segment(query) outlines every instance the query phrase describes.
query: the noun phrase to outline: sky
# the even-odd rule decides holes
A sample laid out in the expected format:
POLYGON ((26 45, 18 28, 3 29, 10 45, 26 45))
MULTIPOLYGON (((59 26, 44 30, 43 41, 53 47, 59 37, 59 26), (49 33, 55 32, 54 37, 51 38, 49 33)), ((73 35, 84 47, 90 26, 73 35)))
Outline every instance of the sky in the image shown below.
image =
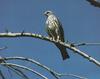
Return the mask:
MULTIPOLYGON (((100 8, 95 7, 90 5, 86 0, 0 0, 0 33, 5 32, 6 28, 9 32, 22 32, 23 30, 26 32, 40 34, 46 36, 48 36, 45 30, 45 25, 46 17, 42 14, 47 10, 51 10, 60 20, 63 26, 65 37, 66 42, 67 40, 73 43, 89 42, 94 43, 99 43, 100 41, 100 8)), ((8 48, 4 50, 0 51, 0 56, 5 57, 22 56, 27 58, 31 58, 37 61, 60 73, 69 73, 74 74, 85 77, 89 79, 99 79, 100 77, 100 68, 93 63, 88 61, 88 60, 68 49, 67 50, 70 56, 70 59, 63 61, 61 57, 60 52, 53 43, 34 38, 24 37, 25 38, 19 37, 17 38, 0 38, 0 47, 7 46, 8 48)), ((96 46, 82 46, 78 47, 80 50, 91 56, 99 61, 100 61, 100 46, 98 45, 94 45, 96 46)), ((49 73, 43 69, 29 63, 27 63, 28 66, 33 68, 49 78, 50 79, 54 79, 54 77, 49 73)), ((36 76, 36 75, 29 74, 30 76, 31 77, 35 79, 41 79, 41 78, 36 76)), ((61 79, 75 79, 75 78, 68 76, 66 77, 61 77, 61 79)), ((20 78, 16 76, 11 77, 13 78, 7 77, 10 79, 18 79, 20 78)), ((24 65, 24 63, 22 61, 20 64, 24 65)))

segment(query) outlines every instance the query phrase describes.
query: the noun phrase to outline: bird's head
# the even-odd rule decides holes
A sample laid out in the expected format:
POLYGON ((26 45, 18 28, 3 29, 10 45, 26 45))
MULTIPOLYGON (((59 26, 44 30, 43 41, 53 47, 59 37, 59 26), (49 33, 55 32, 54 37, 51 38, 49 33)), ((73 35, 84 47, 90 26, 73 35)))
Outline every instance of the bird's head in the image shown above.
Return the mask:
POLYGON ((45 11, 44 14, 45 16, 49 16, 50 15, 54 13, 51 11, 45 11))

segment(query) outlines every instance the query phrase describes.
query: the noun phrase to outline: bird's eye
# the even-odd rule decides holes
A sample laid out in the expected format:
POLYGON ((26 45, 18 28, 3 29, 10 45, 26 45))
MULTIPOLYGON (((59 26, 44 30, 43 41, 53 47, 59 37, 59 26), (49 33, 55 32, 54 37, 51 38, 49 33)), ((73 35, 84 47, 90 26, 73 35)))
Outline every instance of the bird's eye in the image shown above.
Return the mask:
POLYGON ((49 12, 46 13, 49 14, 49 12))

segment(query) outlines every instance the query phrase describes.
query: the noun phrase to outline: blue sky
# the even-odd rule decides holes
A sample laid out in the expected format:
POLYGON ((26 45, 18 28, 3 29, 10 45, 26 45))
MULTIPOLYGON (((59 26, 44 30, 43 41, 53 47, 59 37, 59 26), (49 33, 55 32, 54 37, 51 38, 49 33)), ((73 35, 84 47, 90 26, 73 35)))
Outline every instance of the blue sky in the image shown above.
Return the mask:
MULTIPOLYGON (((5 29, 7 29, 12 32, 21 32, 24 30, 25 32, 36 33, 47 36, 47 34, 45 30, 45 22, 46 18, 43 14, 46 10, 50 10, 54 12, 56 16, 60 18, 61 23, 62 23, 65 35, 65 40, 70 40, 68 41, 76 43, 85 42, 100 42, 100 8, 97 8, 92 6, 85 0, 0 0, 0 32, 5 32, 5 29)), ((57 49, 55 45, 49 42, 37 39, 31 38, 23 38, 19 37, 21 38, 0 38, 0 47, 5 46, 9 47, 8 48, 8 49, 1 51, 0 50, 0 55, 5 57, 6 56, 22 56, 35 59, 36 60, 45 65, 58 72, 65 73, 69 73, 76 74, 81 76, 86 77, 90 79, 96 79, 100 78, 100 68, 94 64, 85 59, 79 55, 78 54, 74 54, 73 51, 68 50, 69 56, 70 54, 70 59, 63 61, 60 54, 59 50, 57 49)), ((100 46, 82 46, 84 47, 79 47, 79 49, 85 52, 89 55, 100 61, 100 46)), ((44 70, 36 68, 37 67, 33 65, 32 68, 39 71, 49 78, 50 79, 54 78, 44 70)), ((66 79, 68 78, 72 79, 76 79, 71 77, 66 77, 66 79)), ((36 78, 36 75, 33 75, 34 78, 36 78)), ((65 79, 65 76, 64 78, 61 79, 65 79)))

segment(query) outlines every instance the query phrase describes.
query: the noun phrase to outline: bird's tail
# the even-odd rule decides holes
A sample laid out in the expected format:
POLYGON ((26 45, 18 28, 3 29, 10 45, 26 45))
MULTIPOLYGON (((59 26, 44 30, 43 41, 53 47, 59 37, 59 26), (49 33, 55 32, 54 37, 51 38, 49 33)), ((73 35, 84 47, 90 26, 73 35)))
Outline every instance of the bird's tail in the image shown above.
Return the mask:
POLYGON ((68 53, 66 49, 67 48, 58 44, 55 45, 59 48, 59 49, 61 53, 63 60, 70 58, 69 57, 68 53))

